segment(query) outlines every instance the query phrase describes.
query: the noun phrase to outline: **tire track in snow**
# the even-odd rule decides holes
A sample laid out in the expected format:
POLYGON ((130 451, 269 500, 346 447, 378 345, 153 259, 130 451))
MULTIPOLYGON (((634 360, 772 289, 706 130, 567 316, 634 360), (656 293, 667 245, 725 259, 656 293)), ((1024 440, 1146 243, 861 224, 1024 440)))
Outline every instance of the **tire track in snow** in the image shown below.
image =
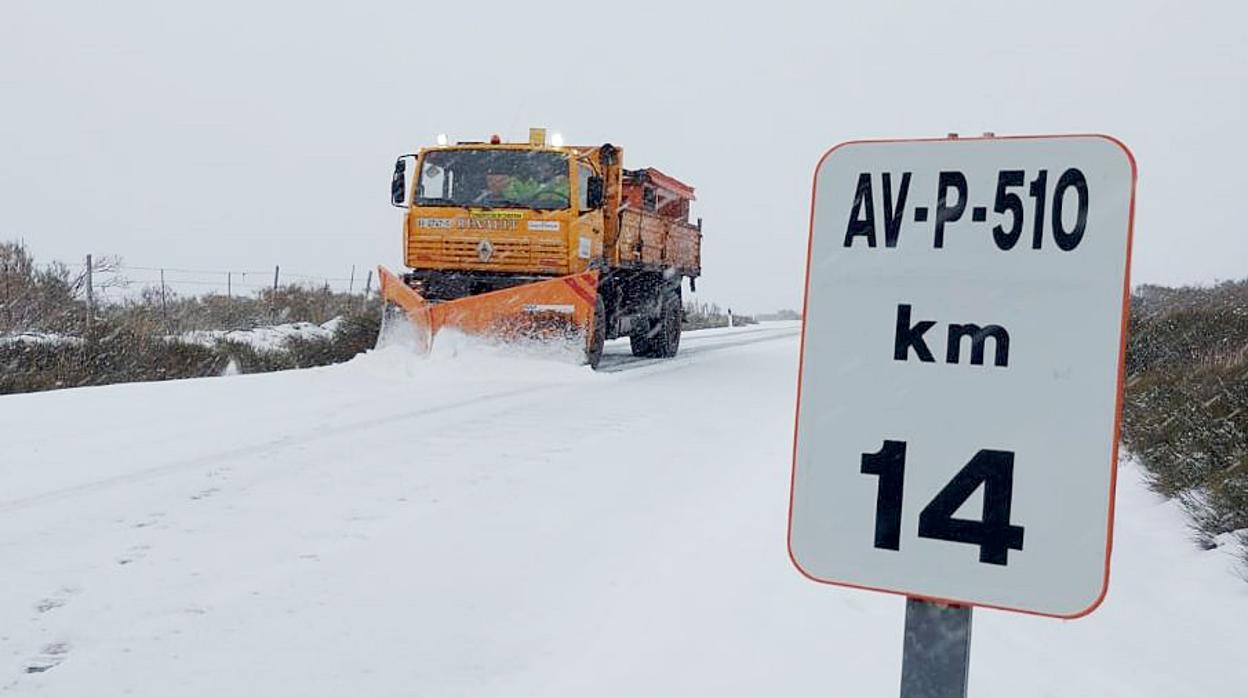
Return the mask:
POLYGON ((72 486, 6 502, 0 502, 0 514, 21 510, 37 505, 95 492, 117 486, 137 483, 188 470, 248 456, 277 452, 289 447, 298 446, 336 436, 427 416, 431 414, 457 410, 479 405, 483 401, 497 401, 540 394, 564 386, 556 384, 547 386, 530 386, 494 393, 481 394, 470 399, 430 406, 397 414, 369 417, 330 427, 321 426, 300 433, 288 434, 270 440, 185 459, 166 464, 72 486))
POLYGON ((724 335, 696 338, 685 335, 680 352, 673 359, 662 359, 634 357, 630 354, 611 354, 604 357, 604 365, 600 364, 598 373, 616 373, 629 372, 647 368, 660 369, 664 367, 678 368, 688 364, 697 356, 708 353, 760 343, 784 339, 800 334, 800 327, 780 329, 765 328, 724 335), (697 344, 686 347, 683 343, 695 338, 697 344), (744 335, 748 338, 731 341, 744 335))

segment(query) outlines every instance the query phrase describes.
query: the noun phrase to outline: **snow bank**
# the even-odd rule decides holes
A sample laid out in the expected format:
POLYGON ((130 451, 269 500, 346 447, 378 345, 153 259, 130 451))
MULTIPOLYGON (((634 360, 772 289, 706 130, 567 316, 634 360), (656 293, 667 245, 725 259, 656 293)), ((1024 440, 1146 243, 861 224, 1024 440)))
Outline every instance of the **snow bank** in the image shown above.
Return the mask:
POLYGON ((77 337, 50 333, 24 332, 22 333, 0 337, 0 345, 22 344, 41 345, 80 345, 83 340, 77 337))
MULTIPOLYGON (((339 316, 321 325, 305 322, 300 322, 258 327, 242 330, 198 330, 185 332, 170 338, 187 343, 210 347, 221 341, 232 341, 247 344, 258 350, 279 350, 284 348, 287 340, 291 338, 324 339, 332 338, 334 332, 342 320, 339 316)), ((78 337, 49 333, 26 332, 0 337, 0 344, 45 344, 56 345, 67 344, 78 345, 84 341, 78 337)))
POLYGON ((342 319, 336 318, 321 325, 307 322, 300 322, 269 326, 264 326, 242 330, 198 330, 186 332, 176 336, 179 341, 211 347, 222 341, 230 341, 246 344, 258 350, 280 350, 285 348, 287 340, 294 338, 313 339, 327 339, 332 338, 334 331, 342 319))

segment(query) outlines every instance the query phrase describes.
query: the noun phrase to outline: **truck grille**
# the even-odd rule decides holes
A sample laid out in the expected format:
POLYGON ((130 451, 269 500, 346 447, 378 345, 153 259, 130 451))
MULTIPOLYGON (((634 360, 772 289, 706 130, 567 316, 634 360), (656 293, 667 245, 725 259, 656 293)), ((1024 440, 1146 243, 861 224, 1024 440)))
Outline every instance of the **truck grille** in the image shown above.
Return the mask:
POLYGON ((408 247, 409 267, 448 267, 508 271, 524 271, 539 270, 558 271, 567 265, 567 253, 564 241, 557 239, 518 239, 479 237, 446 237, 421 235, 410 237, 408 247), (487 262, 482 262, 478 250, 481 240, 489 239, 493 250, 487 262))

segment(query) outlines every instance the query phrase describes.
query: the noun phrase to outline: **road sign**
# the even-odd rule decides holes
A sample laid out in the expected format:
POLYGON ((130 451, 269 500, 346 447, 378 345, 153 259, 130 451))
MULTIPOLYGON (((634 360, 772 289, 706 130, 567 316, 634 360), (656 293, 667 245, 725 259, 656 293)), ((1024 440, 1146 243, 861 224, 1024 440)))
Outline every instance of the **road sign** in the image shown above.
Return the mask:
POLYGON ((1066 136, 848 142, 829 150, 815 169, 789 526, 789 553, 800 571, 815 580, 964 605, 984 606, 1069 618, 1088 614, 1100 603, 1107 587, 1120 407, 1135 173, 1134 159, 1124 145, 1108 136, 1066 136))

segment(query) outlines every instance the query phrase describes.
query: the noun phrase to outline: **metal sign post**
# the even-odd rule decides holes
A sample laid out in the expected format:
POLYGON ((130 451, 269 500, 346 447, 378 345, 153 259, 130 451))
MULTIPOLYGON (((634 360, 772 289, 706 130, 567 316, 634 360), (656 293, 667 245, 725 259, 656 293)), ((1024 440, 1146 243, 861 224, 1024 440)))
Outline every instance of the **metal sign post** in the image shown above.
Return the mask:
POLYGON ((900 698, 965 698, 967 694, 971 632, 972 609, 968 607, 946 606, 914 598, 908 598, 906 604, 901 686, 900 698))

